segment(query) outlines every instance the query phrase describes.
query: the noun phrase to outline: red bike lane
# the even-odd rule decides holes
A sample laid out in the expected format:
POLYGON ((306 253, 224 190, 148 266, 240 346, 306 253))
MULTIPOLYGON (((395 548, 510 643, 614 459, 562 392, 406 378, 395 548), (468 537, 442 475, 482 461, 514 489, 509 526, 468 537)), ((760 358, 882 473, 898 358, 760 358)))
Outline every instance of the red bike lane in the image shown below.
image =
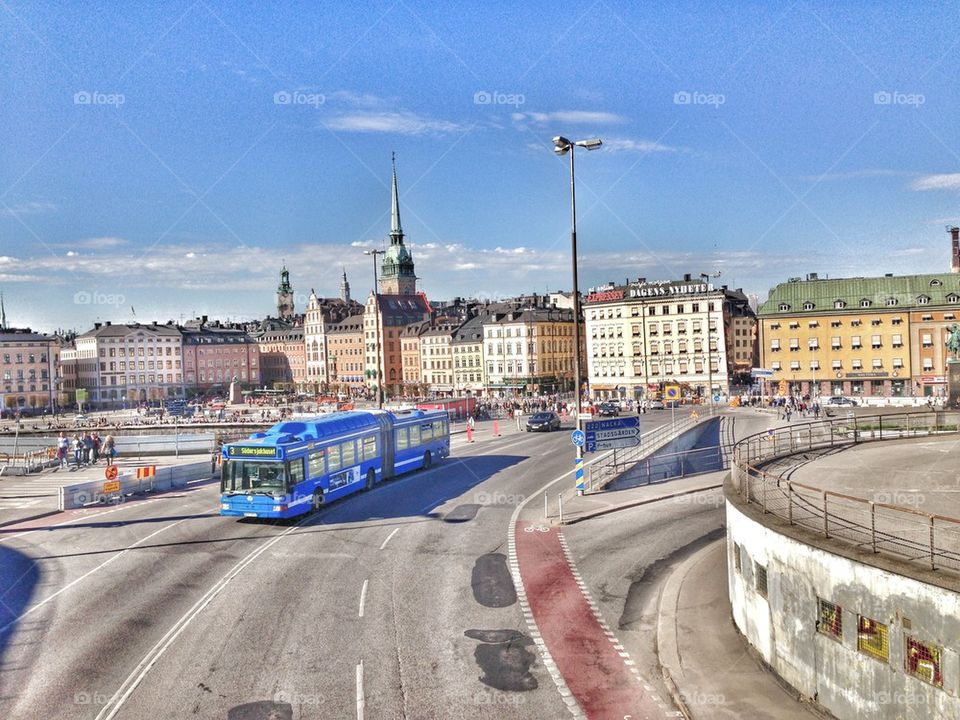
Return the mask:
POLYGON ((544 643, 566 685, 589 720, 649 720, 682 717, 681 713, 665 703, 653 689, 646 687, 618 640, 593 610, 567 557, 563 537, 558 528, 519 520, 515 527, 515 545, 520 575, 531 612, 544 643))

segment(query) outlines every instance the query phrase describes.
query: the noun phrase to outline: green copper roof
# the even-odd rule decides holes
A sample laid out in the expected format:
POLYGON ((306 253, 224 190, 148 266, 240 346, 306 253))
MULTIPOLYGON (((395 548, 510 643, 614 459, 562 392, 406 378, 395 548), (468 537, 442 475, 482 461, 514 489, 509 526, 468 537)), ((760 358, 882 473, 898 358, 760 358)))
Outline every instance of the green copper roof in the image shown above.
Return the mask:
POLYGON ((960 274, 943 273, 884 277, 868 277, 816 280, 796 280, 778 284, 771 291, 767 300, 759 308, 758 315, 776 315, 786 313, 821 313, 841 310, 854 311, 901 308, 912 309, 925 306, 960 304, 960 274))

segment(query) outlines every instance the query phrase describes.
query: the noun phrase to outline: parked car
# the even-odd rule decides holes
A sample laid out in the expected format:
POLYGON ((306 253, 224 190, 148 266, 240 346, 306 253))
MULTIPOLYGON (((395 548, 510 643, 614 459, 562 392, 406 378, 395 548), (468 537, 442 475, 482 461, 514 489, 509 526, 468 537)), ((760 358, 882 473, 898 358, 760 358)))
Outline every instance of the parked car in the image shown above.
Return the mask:
POLYGON ((537 431, 550 431, 559 430, 561 425, 561 421, 558 415, 553 412, 539 412, 530 416, 526 423, 526 432, 537 431))
POLYGON ((857 402, 853 399, 841 396, 831 396, 827 401, 827 405, 840 406, 857 406, 857 402))
POLYGON ((597 414, 602 417, 614 417, 619 415, 619 409, 618 405, 612 402, 602 402, 597 409, 597 414))
POLYGON ((83 424, 88 422, 92 419, 88 416, 83 414, 79 414, 74 417, 74 421, 75 425, 83 424))
POLYGON ((661 400, 652 400, 648 402, 648 409, 653 410, 661 410, 665 409, 665 403, 661 400))

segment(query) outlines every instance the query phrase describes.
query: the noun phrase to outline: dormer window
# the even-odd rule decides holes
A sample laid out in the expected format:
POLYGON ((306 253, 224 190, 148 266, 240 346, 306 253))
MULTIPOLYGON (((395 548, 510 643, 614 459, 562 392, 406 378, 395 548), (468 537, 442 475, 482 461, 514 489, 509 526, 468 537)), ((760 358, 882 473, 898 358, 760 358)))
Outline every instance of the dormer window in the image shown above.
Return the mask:
POLYGON ((778 311, 785 312, 790 310, 790 305, 785 303, 780 303, 778 307, 778 311))
POLYGON ((808 301, 803 304, 803 310, 808 311, 813 310, 815 307, 814 303, 808 301))
POLYGON ((946 297, 946 301, 949 303, 957 303, 960 298, 956 293, 949 293, 946 297))
POLYGON ((898 300, 894 297, 890 297, 886 299, 886 303, 884 303, 888 306, 894 306, 898 305, 898 300))
POLYGON ((918 305, 925 305, 929 304, 930 300, 930 296, 922 295, 917 298, 918 305))
POLYGON ((938 279, 935 278, 930 281, 930 286, 933 287, 938 287, 943 285, 942 281, 938 279))
POLYGON ((861 299, 860 302, 860 307, 863 308, 869 307, 873 304, 872 303, 869 299, 861 299))
POLYGON ((842 309, 846 307, 846 303, 842 300, 836 300, 834 303, 834 308, 837 309, 842 309))

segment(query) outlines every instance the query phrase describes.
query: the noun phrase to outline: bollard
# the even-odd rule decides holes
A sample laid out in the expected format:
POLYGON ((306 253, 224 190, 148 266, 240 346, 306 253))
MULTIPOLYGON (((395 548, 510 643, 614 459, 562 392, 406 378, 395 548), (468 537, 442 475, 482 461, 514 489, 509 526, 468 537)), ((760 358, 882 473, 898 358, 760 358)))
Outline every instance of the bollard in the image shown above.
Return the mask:
POLYGON ((498 419, 494 419, 493 422, 493 435, 496 437, 500 437, 499 427, 499 423, 498 419))
POLYGON ((473 430, 472 428, 468 426, 466 432, 468 444, 473 442, 473 430))
POLYGON ((562 492, 558 494, 558 498, 559 518, 559 522, 562 526, 563 522, 563 513, 562 496, 562 492))

